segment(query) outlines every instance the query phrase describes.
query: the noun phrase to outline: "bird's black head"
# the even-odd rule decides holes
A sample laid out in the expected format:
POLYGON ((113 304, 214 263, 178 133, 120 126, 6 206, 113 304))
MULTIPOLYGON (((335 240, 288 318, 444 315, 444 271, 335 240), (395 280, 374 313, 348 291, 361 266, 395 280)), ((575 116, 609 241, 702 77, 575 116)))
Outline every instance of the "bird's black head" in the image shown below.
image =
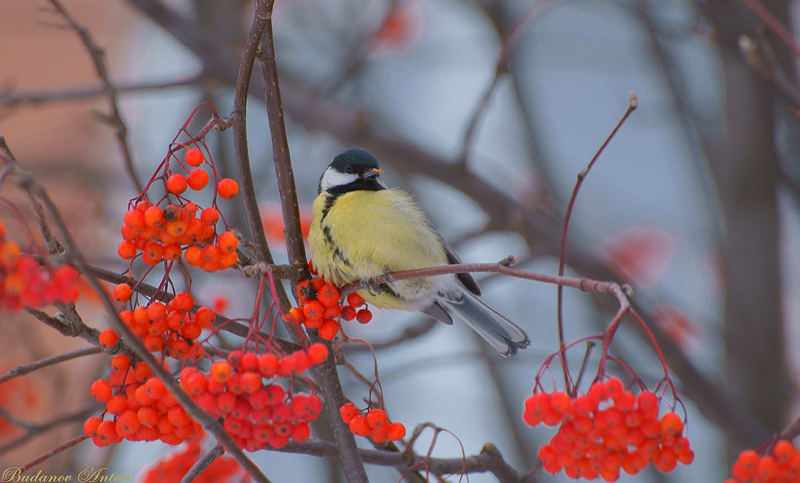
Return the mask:
POLYGON ((337 196, 351 191, 362 190, 374 191, 387 189, 385 183, 380 179, 379 175, 382 171, 379 167, 377 160, 369 153, 360 149, 351 149, 336 156, 321 177, 318 192, 326 191, 332 195, 337 196))

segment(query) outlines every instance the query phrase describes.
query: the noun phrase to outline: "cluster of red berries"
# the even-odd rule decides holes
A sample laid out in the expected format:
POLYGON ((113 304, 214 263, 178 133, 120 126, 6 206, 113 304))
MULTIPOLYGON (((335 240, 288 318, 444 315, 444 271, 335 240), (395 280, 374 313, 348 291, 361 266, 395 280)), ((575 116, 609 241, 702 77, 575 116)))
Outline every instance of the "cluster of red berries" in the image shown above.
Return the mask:
POLYGON ((395 441, 404 437, 406 433, 405 426, 399 422, 390 422, 385 411, 380 409, 371 408, 363 415, 354 403, 347 403, 340 407, 339 411, 343 421, 348 424, 351 432, 355 435, 365 437, 369 435, 374 442, 379 444, 390 440, 395 441))
MULTIPOLYGON (((208 173, 199 166, 205 162, 205 158, 201 150, 196 148, 189 148, 185 155, 185 160, 186 164, 195 169, 190 170, 186 168, 187 173, 186 175, 179 173, 171 173, 167 163, 167 179, 166 184, 168 191, 176 195, 181 195, 189 188, 195 191, 199 191, 203 189, 208 185, 210 178, 208 173)), ((216 184, 217 193, 224 199, 230 199, 236 196, 239 191, 238 183, 234 180, 229 178, 219 180, 216 184)))
POLYGON ((84 422, 84 431, 100 447, 121 442, 124 438, 133 441, 152 441, 159 440, 167 444, 176 445, 193 436, 202 436, 203 428, 189 416, 159 378, 152 376, 152 369, 142 361, 132 367, 130 357, 119 353, 111 359, 111 372, 107 379, 99 379, 93 382, 90 388, 90 393, 96 400, 106 403, 106 414, 113 416, 114 420, 105 420, 101 417, 91 417, 84 422))
POLYGON ((732 468, 732 477, 723 483, 746 483, 750 482, 761 483, 800 483, 800 453, 789 440, 779 440, 772 449, 771 454, 761 455, 754 450, 750 449, 741 452, 732 468))
POLYGON ((68 303, 73 302, 79 297, 79 275, 76 269, 70 265, 62 265, 56 268, 46 265, 42 266, 32 256, 22 253, 21 249, 16 242, 5 239, 6 226, 0 221, 0 309, 8 312, 20 310, 24 307, 40 308, 56 302, 68 303))
POLYGON ((310 438, 309 423, 317 419, 322 408, 322 402, 316 394, 292 393, 292 384, 288 392, 276 379, 299 373, 326 360, 329 354, 327 347, 323 344, 317 343, 304 350, 280 357, 270 353, 259 355, 255 353, 236 350, 229 354, 227 361, 217 361, 212 364, 209 374, 205 374, 193 368, 183 369, 180 379, 182 386, 198 405, 216 418, 223 417, 223 427, 239 446, 249 451, 255 451, 266 447, 281 448, 291 440, 302 443, 310 438))
MULTIPOLYGON (((204 453, 199 442, 191 440, 182 451, 172 453, 147 470, 140 482, 145 483, 180 483, 184 477, 204 453)), ((232 457, 222 456, 217 458, 201 473, 194 478, 193 483, 248 483, 252 480, 232 457)))
POLYGON ((233 232, 224 232, 216 237, 216 243, 212 243, 215 232, 214 227, 219 220, 219 213, 216 208, 210 207, 200 211, 196 204, 189 202, 182 205, 170 204, 163 209, 145 200, 137 203, 135 208, 125 213, 122 231, 123 240, 118 247, 118 255, 125 260, 133 260, 141 251, 143 262, 149 265, 156 265, 162 261, 173 262, 178 261, 182 254, 189 265, 199 267, 204 270, 210 272, 229 268, 238 261, 238 239, 233 232))
MULTIPOLYGON (((194 308, 195 301, 190 294, 182 292, 177 294, 167 303, 151 300, 147 306, 140 305, 133 310, 122 310, 119 314, 121 319, 142 342, 149 351, 155 353, 161 352, 176 359, 182 359, 188 356, 195 359, 203 355, 202 345, 193 343, 200 336, 203 329, 211 328, 216 318, 214 311, 207 307, 194 308)), ((130 299, 132 291, 130 285, 124 283, 116 286, 113 291, 115 298, 123 302, 130 299)), ((113 347, 117 341, 117 335, 111 328, 101 332, 100 344, 106 347, 113 347)))
MULTIPOLYGON (((209 272, 231 268, 238 260, 238 239, 233 232, 225 232, 215 237, 215 227, 220 218, 220 212, 212 206, 201 211, 195 203, 187 201, 181 204, 168 203, 163 209, 144 199, 124 214, 122 232, 123 240, 118 247, 118 254, 122 259, 133 260, 141 251, 144 264, 155 265, 162 261, 171 262, 178 261, 182 254, 189 265, 198 267, 209 272)), ((172 174, 169 168, 169 163, 165 163, 166 169, 165 175, 167 190, 180 199, 188 187, 194 190, 201 190, 209 183, 209 174, 201 168, 194 169, 186 176, 178 173, 172 174)), ((227 199, 234 197, 239 191, 238 185, 234 179, 221 179, 216 185, 216 193, 227 199)), ((189 166, 197 167, 205 161, 204 156, 198 148, 187 149, 185 160, 189 166)))
POLYGON ((547 445, 541 447, 538 454, 547 472, 558 473, 563 469, 568 477, 591 479, 599 477, 608 482, 617 481, 621 470, 635 476, 651 463, 664 472, 671 472, 678 463, 689 464, 695 459, 688 439, 682 436, 684 424, 681 418, 672 411, 659 418, 659 398, 651 391, 641 391, 638 396, 626 390, 619 379, 612 378, 607 381, 594 383, 587 393, 572 399, 565 392, 537 393, 526 399, 523 418, 528 425, 535 426, 542 423, 548 426, 562 425, 547 445))
MULTIPOLYGON (((326 360, 329 353, 325 344, 312 344, 309 348, 281 357, 271 354, 258 354, 236 350, 230 353, 227 361, 215 361, 207 374, 193 367, 186 367, 180 372, 179 381, 184 391, 202 408, 216 418, 223 418, 223 427, 236 441, 239 446, 250 451, 262 449, 269 445, 274 448, 284 447, 291 440, 304 443, 310 436, 309 422, 316 420, 322 408, 322 402, 316 394, 292 393, 277 383, 277 378, 299 373, 326 360)), ((105 420, 101 417, 89 418, 84 425, 85 432, 99 446, 121 442, 124 438, 135 442, 159 440, 167 444, 176 445, 193 436, 201 435, 202 427, 188 415, 158 377, 153 377, 151 368, 144 362, 133 365, 129 355, 118 354, 112 358, 110 375, 105 379, 95 380, 89 391, 95 399, 106 404, 106 413, 114 416, 114 420, 105 420)))
POLYGON ((346 296, 346 305, 341 304, 339 290, 335 286, 328 284, 321 278, 316 278, 300 282, 297 287, 299 306, 291 308, 288 314, 282 317, 286 321, 304 325, 308 329, 317 329, 319 336, 325 340, 332 340, 338 333, 340 328, 336 319, 340 317, 345 320, 357 319, 360 323, 367 324, 372 318, 372 313, 366 308, 360 310, 356 309, 365 304, 364 298, 354 292, 346 296))

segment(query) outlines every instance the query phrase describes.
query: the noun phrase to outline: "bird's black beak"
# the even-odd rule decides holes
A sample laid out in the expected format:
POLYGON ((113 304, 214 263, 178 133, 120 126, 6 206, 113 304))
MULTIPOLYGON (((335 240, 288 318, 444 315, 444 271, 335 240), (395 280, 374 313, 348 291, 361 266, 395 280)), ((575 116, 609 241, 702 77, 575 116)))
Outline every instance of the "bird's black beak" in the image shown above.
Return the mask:
POLYGON ((368 180, 374 178, 376 178, 379 174, 384 172, 384 170, 380 169, 370 169, 362 174, 360 177, 363 180, 368 180))

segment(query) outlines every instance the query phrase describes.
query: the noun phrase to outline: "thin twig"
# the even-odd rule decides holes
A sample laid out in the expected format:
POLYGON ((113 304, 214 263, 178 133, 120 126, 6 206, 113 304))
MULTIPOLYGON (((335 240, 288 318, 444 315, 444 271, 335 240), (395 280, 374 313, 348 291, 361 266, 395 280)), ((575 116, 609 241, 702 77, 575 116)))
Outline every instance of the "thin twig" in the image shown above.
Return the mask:
POLYGON ((15 479, 20 476, 20 475, 36 465, 63 451, 72 447, 89 438, 86 434, 82 434, 65 442, 25 464, 21 467, 17 468, 13 475, 8 475, 4 474, 3 476, 9 477, 6 481, 19 481, 22 479, 15 479))
POLYGON ((90 347, 69 352, 62 354, 37 361, 33 363, 17 367, 10 370, 5 374, 0 377, 0 385, 17 377, 23 376, 39 369, 84 356, 103 352, 103 347, 90 347))
POLYGON ((211 450, 196 462, 184 476, 179 483, 190 483, 209 467, 210 464, 224 453, 224 447, 218 444, 211 450))
POLYGON ((105 61, 105 52, 96 43, 87 29, 76 21, 57 0, 49 0, 61 16, 66 20, 79 36, 91 57, 98 75, 102 81, 108 97, 110 114, 106 118, 109 125, 115 128, 118 143, 123 159, 125 167, 137 193, 141 193, 143 189, 142 185, 135 172, 133 160, 127 140, 127 127, 122 119, 117 100, 117 91, 109 76, 105 61))
MULTIPOLYGON (((563 276, 566 259, 565 255, 567 243, 567 234, 569 223, 577 196, 583 181, 594 164, 607 146, 630 115, 638 106, 638 99, 635 94, 631 92, 628 105, 626 112, 606 140, 601 146, 590 162, 579 174, 564 217, 562 228, 558 275, 563 276)), ((557 317, 559 342, 561 350, 560 357, 567 391, 571 392, 571 388, 569 372, 566 355, 566 351, 564 351, 565 343, 563 317, 563 288, 560 284, 557 289, 557 317)), ((603 350, 607 353, 607 348, 603 350)))
MULTIPOLYGON (((16 93, 12 91, 0 92, 0 105, 7 108, 28 104, 35 105, 54 102, 82 100, 107 95, 105 86, 89 87, 77 89, 67 89, 59 91, 26 92, 16 93)), ((116 91, 118 95, 122 94, 189 86, 196 86, 203 77, 203 73, 175 80, 116 83, 116 91)))
POLYGON ((35 423, 25 422, 19 425, 27 430, 26 434, 6 443, 0 447, 0 455, 23 444, 32 438, 58 426, 65 424, 85 421, 87 417, 98 412, 103 405, 95 403, 84 409, 69 415, 60 416, 48 422, 39 424, 35 423))

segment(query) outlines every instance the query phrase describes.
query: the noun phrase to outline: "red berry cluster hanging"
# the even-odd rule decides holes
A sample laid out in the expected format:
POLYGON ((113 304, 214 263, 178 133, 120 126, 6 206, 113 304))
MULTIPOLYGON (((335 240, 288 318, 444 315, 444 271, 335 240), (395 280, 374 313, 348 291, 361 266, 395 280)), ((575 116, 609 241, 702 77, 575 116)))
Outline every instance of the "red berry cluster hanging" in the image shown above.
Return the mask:
POLYGON ((269 353, 259 355, 253 352, 233 351, 226 361, 217 361, 212 364, 209 374, 205 374, 193 368, 185 369, 181 374, 181 384, 199 406, 216 418, 223 418, 223 427, 235 440, 239 446, 250 451, 255 451, 266 447, 281 448, 291 440, 303 443, 311 436, 308 423, 317 419, 322 408, 322 402, 316 394, 293 392, 294 384, 288 384, 289 391, 277 382, 280 378, 291 377, 325 361, 328 356, 328 349, 322 344, 313 344, 306 350, 300 350, 282 357, 269 353))
POLYGON ((635 476, 651 463, 664 472, 671 472, 678 463, 690 464, 694 458, 688 439, 682 436, 684 424, 681 418, 673 412, 666 413, 659 419, 659 397, 651 391, 641 391, 638 396, 626 390, 619 379, 612 378, 607 381, 593 383, 588 392, 573 399, 562 391, 536 393, 526 399, 523 418, 528 425, 535 426, 542 423, 548 426, 562 425, 548 444, 540 448, 539 455, 547 472, 558 473, 563 469, 568 477, 591 479, 599 477, 608 482, 617 481, 621 470, 635 476))
POLYGON ((203 428, 195 421, 191 419, 159 378, 152 376, 152 370, 145 362, 140 362, 131 368, 131 359, 126 355, 118 354, 111 361, 111 372, 107 379, 95 380, 89 391, 95 399, 106 404, 105 415, 113 418, 94 417, 87 419, 84 425, 84 431, 98 447, 118 443, 125 439, 132 441, 153 441, 158 440, 171 445, 178 445, 188 437, 203 435, 203 428))
MULTIPOLYGON (((194 311, 194 298, 188 293, 182 292, 175 295, 168 303, 152 300, 146 306, 140 305, 132 310, 122 310, 119 314, 121 319, 142 342, 151 353, 163 353, 176 359, 182 359, 190 355, 195 359, 200 357, 204 354, 202 346, 193 342, 202 335, 202 330, 213 327, 216 315, 209 307, 201 307, 194 311)), ((114 288, 113 293, 117 300, 125 301, 131 298, 131 289, 129 284, 119 284, 114 288)), ((107 345, 100 341, 102 346, 111 347, 117 342, 114 338, 114 343, 107 345)))
POLYGON ((741 452, 732 468, 732 477, 723 483, 800 483, 800 453, 789 440, 780 440, 775 443, 770 454, 761 455, 754 450, 750 449, 741 452))
MULTIPOLYGON (((308 423, 317 419, 323 404, 317 395, 297 392, 288 391, 278 383, 279 379, 302 373, 310 367, 324 362, 328 357, 328 348, 322 344, 312 344, 308 349, 281 356, 269 353, 258 355, 252 352, 232 351, 227 361, 217 361, 212 364, 209 373, 205 373, 193 367, 186 367, 180 372, 179 381, 184 391, 202 408, 216 418, 223 418, 223 427, 236 441, 240 447, 253 451, 270 446, 276 449, 285 446, 291 439, 297 442, 306 442, 311 434, 308 423)), ((112 358, 110 375, 93 383, 89 391, 95 399, 106 404, 106 414, 114 418, 104 421, 102 417, 89 418, 84 425, 85 432, 100 446, 120 442, 124 439, 135 441, 149 441, 158 440, 173 445, 179 444, 192 435, 198 435, 202 428, 188 416, 159 378, 153 377, 151 368, 142 362, 134 365, 130 356, 119 354, 112 358)))
POLYGON ((56 268, 51 266, 46 262, 42 265, 30 255, 24 253, 16 242, 5 239, 6 226, 0 221, 0 310, 12 312, 20 310, 24 307, 42 308, 55 302, 68 303, 73 302, 78 298, 79 292, 78 280, 79 275, 76 269, 69 265, 62 265, 56 268))
MULTIPOLYGON (((168 262, 178 261, 182 254, 189 265, 198 267, 209 272, 228 269, 238 261, 238 239, 235 234, 229 231, 216 235, 215 227, 220 219, 220 212, 214 206, 200 210, 196 204, 180 196, 188 189, 201 190, 209 183, 209 174, 199 166, 206 160, 198 148, 187 149, 185 164, 196 168, 190 171, 186 169, 188 176, 172 172, 169 163, 170 155, 164 163, 164 174, 160 177, 165 180, 167 191, 178 199, 178 204, 169 201, 169 195, 162 200, 166 206, 160 207, 161 202, 154 204, 146 199, 146 191, 140 195, 138 203, 124 215, 122 231, 123 240, 118 247, 118 254, 123 259, 132 260, 141 252, 144 263, 153 266, 163 261, 168 262)), ((216 185, 216 193, 223 198, 231 198, 238 194, 238 184, 233 179, 221 179, 216 185)), ((219 178, 213 164, 209 163, 216 179, 219 178)))
POLYGON ((340 415, 345 423, 349 425, 350 431, 355 435, 364 437, 369 436, 376 443, 380 444, 388 440, 395 441, 404 437, 406 433, 405 426, 399 422, 390 422, 385 411, 381 409, 370 408, 363 415, 354 403, 347 403, 340 407, 340 415))
POLYGON ((347 296, 347 305, 342 305, 339 300, 340 296, 339 290, 335 286, 328 284, 321 278, 313 278, 313 279, 300 282, 297 287, 298 301, 298 307, 291 308, 288 314, 282 317, 286 321, 290 321, 304 326, 308 329, 317 329, 319 336, 325 340, 331 340, 339 333, 339 325, 336 319, 340 317, 345 320, 356 318, 363 323, 369 322, 373 316, 367 308, 357 311, 355 308, 365 304, 364 298, 354 292, 347 296))
MULTIPOLYGON (((171 453, 151 467, 144 473, 141 483, 165 483, 180 482, 183 478, 204 453, 199 442, 192 440, 179 452, 171 453)), ((252 481, 239 464, 231 457, 223 455, 217 458, 201 473, 191 480, 195 483, 248 483, 252 481)))

